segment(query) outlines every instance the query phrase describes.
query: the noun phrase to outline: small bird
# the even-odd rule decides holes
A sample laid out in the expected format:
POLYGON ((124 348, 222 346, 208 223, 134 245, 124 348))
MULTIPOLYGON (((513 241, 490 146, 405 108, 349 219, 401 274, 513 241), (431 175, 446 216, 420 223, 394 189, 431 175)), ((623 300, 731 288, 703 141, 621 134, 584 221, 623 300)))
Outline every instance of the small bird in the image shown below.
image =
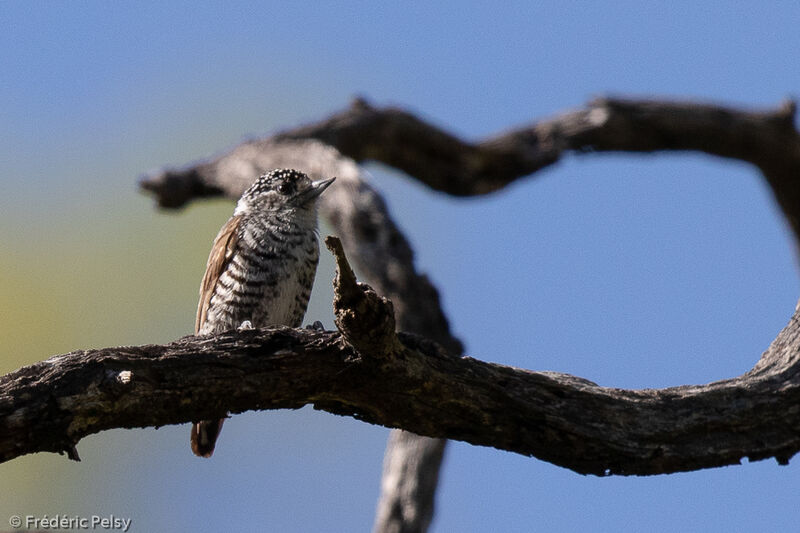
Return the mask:
MULTIPOLYGON (((233 215, 218 233, 209 256, 201 287, 194 334, 202 335, 222 332, 236 328, 244 329, 280 325, 299 328, 305 314, 319 258, 316 199, 336 178, 313 181, 304 173, 290 169, 275 169, 261 176, 243 194, 237 204, 233 215)), ((211 457, 224 420, 202 420, 193 424, 191 434, 191 449, 197 456, 211 457)))

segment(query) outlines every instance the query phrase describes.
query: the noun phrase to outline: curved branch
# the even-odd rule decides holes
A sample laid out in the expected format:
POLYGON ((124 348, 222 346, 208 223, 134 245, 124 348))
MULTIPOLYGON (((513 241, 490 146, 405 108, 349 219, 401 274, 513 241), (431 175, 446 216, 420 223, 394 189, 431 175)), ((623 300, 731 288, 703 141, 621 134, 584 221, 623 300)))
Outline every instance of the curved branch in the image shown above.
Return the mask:
POLYGON ((605 151, 648 152, 673 150, 694 151, 751 162, 763 170, 781 172, 777 167, 797 167, 800 162, 800 139, 794 127, 795 104, 788 100, 775 111, 751 112, 713 105, 688 102, 610 98, 599 98, 592 101, 583 109, 561 113, 553 118, 533 123, 476 143, 468 143, 398 108, 375 108, 358 99, 346 110, 316 124, 300 127, 278 135, 277 139, 315 138, 337 148, 344 154, 358 161, 374 159, 402 170, 434 189, 456 195, 472 196, 494 191, 523 176, 531 174, 558 161, 566 151, 586 152, 605 151))
MULTIPOLYGON (((353 323, 340 322, 344 334, 284 328, 225 333, 215 337, 186 337, 168 345, 110 348, 59 355, 0 378, 0 460, 38 451, 70 451, 83 436, 111 428, 157 426, 217 417, 252 409, 296 408, 306 405, 388 427, 400 427, 421 435, 459 440, 533 456, 587 475, 639 475, 677 472, 739 463, 743 456, 754 460, 774 457, 784 465, 800 448, 800 357, 795 349, 800 331, 798 312, 763 357, 764 364, 739 378, 698 386, 636 391, 600 387, 588 381, 557 373, 533 372, 452 355, 427 339, 408 334, 375 337, 353 323)), ((355 305, 365 322, 386 324, 386 305, 355 305)), ((352 289, 373 302, 382 300, 361 284, 352 289)))
POLYGON ((584 109, 562 113, 550 119, 528 125, 476 143, 468 143, 402 110, 394 108, 377 109, 358 99, 350 108, 319 123, 298 128, 279 135, 278 139, 316 138, 336 147, 344 154, 357 160, 374 159, 400 169, 434 189, 456 195, 479 195, 495 191, 522 177, 536 172, 558 161, 566 151, 578 153, 612 151, 637 152, 673 151, 694 151, 749 162, 758 167, 767 179, 795 234, 800 234, 800 138, 794 125, 796 104, 787 100, 775 111, 752 112, 720 106, 687 102, 609 98, 592 100, 584 109))
MULTIPOLYGON (((800 231, 800 145, 800 136, 794 126, 796 105, 789 100, 773 111, 753 112, 715 105, 673 101, 600 98, 589 102, 585 108, 568 112, 474 143, 469 143, 401 109, 372 107, 363 100, 356 100, 349 108, 318 123, 289 130, 274 137, 273 141, 318 139, 356 161, 377 160, 399 169, 436 190, 459 196, 488 194, 555 163, 568 151, 579 153, 613 151, 638 152, 671 151, 695 151, 753 163, 764 173, 796 236, 800 231)), ((221 190, 229 194, 226 183, 217 184, 215 177, 218 173, 217 160, 146 178, 141 186, 155 193, 161 206, 176 207, 195 197, 212 195, 221 190)), ((241 144, 235 151, 255 153, 269 148, 269 139, 241 144)))

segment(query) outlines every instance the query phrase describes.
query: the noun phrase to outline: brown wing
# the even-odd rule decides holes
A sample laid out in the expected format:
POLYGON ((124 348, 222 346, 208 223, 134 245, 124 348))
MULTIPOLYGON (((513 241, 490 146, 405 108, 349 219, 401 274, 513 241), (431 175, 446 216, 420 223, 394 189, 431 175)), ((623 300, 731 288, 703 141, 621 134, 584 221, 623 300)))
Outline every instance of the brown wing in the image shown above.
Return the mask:
POLYGON ((215 239, 212 249, 209 256, 204 277, 201 284, 199 301, 195 326, 195 335, 199 331, 206 319, 209 305, 217 283, 222 273, 232 258, 238 239, 238 230, 242 220, 242 216, 235 216, 230 218, 220 231, 215 239))

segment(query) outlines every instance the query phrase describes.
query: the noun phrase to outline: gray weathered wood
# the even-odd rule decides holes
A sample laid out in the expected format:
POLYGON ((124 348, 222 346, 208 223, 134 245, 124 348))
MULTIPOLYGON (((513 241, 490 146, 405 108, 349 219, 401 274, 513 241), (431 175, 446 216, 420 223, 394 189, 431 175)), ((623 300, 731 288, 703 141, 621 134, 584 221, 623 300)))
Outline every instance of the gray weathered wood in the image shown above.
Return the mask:
POLYGON ((686 386, 655 390, 626 390, 601 387, 581 378, 556 373, 528 371, 450 354, 437 344, 420 336, 392 333, 391 304, 366 286, 337 282, 337 332, 281 329, 231 332, 214 337, 187 337, 167 345, 151 345, 72 352, 21 369, 0 378, 0 460, 38 451, 71 451, 80 438, 109 428, 155 426, 215 418, 252 409, 296 408, 310 403, 322 410, 431 437, 454 439, 537 457, 583 474, 608 475, 640 475, 679 472, 774 457, 783 465, 800 449, 800 360, 797 350, 800 322, 797 312, 753 370, 737 378, 699 386, 686 386))

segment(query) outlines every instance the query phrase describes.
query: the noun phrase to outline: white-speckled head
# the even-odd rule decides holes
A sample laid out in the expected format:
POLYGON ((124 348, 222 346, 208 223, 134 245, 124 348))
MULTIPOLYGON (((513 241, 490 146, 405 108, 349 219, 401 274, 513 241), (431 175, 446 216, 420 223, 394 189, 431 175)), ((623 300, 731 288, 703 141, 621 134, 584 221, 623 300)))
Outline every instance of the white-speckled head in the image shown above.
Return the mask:
POLYGON ((292 169, 275 169, 261 176, 245 191, 237 204, 235 215, 258 212, 274 212, 304 210, 313 211, 316 199, 336 178, 331 178, 326 180, 312 181, 305 173, 292 169))

